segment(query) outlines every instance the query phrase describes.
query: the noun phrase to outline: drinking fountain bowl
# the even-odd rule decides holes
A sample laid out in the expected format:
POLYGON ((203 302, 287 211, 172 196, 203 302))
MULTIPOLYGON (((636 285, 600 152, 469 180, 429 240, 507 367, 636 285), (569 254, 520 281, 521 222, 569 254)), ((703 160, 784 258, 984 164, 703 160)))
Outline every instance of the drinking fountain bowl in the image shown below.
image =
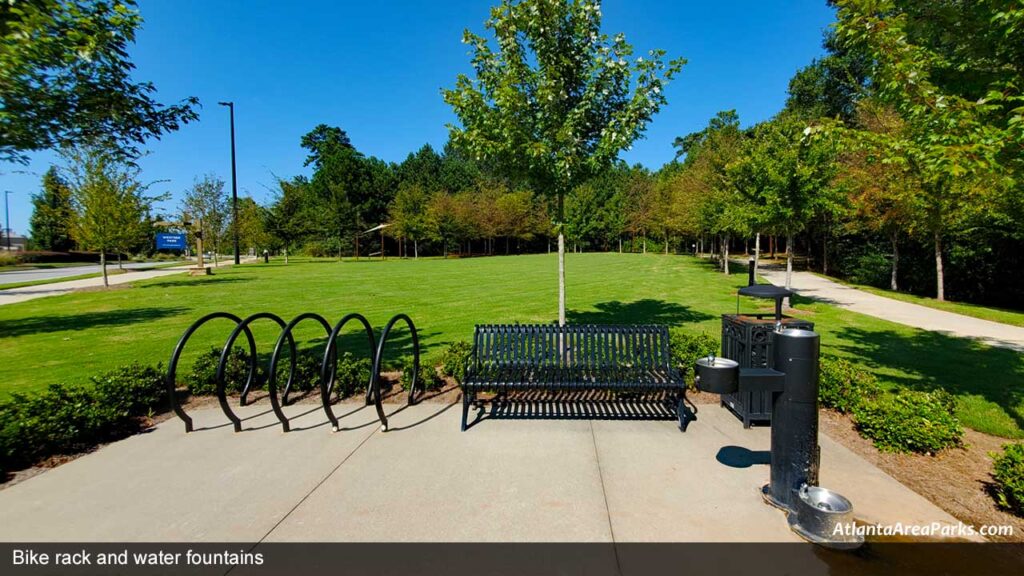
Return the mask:
POLYGON ((806 540, 826 547, 840 549, 853 549, 863 544, 863 537, 853 532, 854 521, 852 505, 848 499, 837 493, 824 488, 803 484, 798 491, 794 511, 789 514, 788 521, 791 529, 806 540))
POLYGON ((702 391, 718 394, 729 394, 738 391, 739 371, 739 366, 737 362, 731 359, 708 356, 697 360, 695 367, 695 379, 697 388, 702 391))

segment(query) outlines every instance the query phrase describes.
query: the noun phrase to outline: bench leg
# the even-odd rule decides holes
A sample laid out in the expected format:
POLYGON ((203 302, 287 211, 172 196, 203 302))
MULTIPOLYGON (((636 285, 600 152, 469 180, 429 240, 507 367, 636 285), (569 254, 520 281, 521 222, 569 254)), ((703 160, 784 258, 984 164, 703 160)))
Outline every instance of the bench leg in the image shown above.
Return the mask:
POLYGON ((470 404, 469 397, 469 393, 463 389, 463 403, 462 410, 461 431, 465 431, 467 427, 468 412, 470 404))
POLYGON ((680 431, 685 432, 688 425, 688 413, 685 404, 685 390, 679 394, 677 405, 677 411, 680 431))

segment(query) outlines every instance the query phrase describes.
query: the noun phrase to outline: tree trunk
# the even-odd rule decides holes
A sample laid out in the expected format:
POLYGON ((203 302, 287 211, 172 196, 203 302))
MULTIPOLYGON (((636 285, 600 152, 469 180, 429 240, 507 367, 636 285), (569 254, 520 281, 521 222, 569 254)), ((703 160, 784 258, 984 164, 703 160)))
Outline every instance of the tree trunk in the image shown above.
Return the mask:
POLYGON ((100 254, 100 262, 102 271, 103 283, 104 287, 109 287, 108 277, 106 264, 105 249, 101 249, 100 254))
POLYGON ((564 225, 564 194, 560 193, 558 195, 558 266, 559 298, 558 308, 559 322, 559 326, 564 326, 566 322, 565 305, 565 239, 563 231, 564 225))
POLYGON ((723 240, 722 244, 723 256, 723 264, 725 276, 730 274, 729 263, 729 237, 730 236, 726 235, 723 240))
POLYGON ((647 241, 645 233, 642 237, 642 253, 645 254, 647 253, 646 249, 647 245, 647 241))
POLYGON ((945 301, 944 288, 944 277, 942 253, 941 234, 937 229, 934 233, 934 238, 935 258, 936 272, 937 300, 941 301, 945 301))
POLYGON ((891 235, 891 242, 893 251, 891 271, 890 288, 894 291, 898 291, 898 282, 897 278, 899 254, 898 251, 898 237, 897 232, 894 231, 891 235))
POLYGON ((775 235, 771 235, 769 241, 770 239, 770 257, 774 260, 776 257, 777 238, 775 235))
POLYGON ((827 276, 829 271, 828 264, 828 238, 827 233, 823 236, 822 256, 823 260, 823 274, 827 276))
POLYGON ((620 236, 618 239, 618 252, 621 254, 623 250, 622 249, 622 240, 620 236))
POLYGON ((122 255, 122 254, 119 250, 118 255, 118 266, 119 270, 123 270, 122 255))
MULTIPOLYGON (((793 263, 793 237, 792 233, 788 233, 786 239, 786 256, 787 260, 786 267, 786 273, 785 288, 790 291, 791 285, 793 263)), ((788 296, 783 304, 787 307, 790 307, 790 300, 788 296)))
POLYGON ((418 240, 414 238, 414 259, 418 259, 418 240))
POLYGON ((757 281, 758 270, 759 265, 760 251, 761 235, 759 231, 755 237, 754 265, 754 278, 755 284, 757 281))

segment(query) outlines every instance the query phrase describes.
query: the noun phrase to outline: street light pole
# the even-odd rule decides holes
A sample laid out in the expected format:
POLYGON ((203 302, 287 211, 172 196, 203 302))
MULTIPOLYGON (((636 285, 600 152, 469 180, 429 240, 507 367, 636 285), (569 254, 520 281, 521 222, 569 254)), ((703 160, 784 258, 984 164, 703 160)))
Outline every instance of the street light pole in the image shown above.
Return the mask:
POLYGON ((5 223, 6 245, 7 251, 10 252, 11 250, 11 231, 9 221, 9 207, 8 196, 14 192, 8 191, 4 191, 5 209, 5 223))
POLYGON ((234 249, 234 264, 240 264, 238 217, 238 204, 236 174, 235 132, 234 123, 234 107, 233 102, 219 102, 220 105, 229 107, 230 117, 231 151, 232 196, 232 226, 234 249))

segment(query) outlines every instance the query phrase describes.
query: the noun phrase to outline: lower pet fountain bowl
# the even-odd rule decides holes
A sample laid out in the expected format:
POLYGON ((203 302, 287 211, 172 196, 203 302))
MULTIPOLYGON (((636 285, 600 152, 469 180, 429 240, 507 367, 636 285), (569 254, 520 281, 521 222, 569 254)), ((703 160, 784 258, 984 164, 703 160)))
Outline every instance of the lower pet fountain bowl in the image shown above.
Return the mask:
POLYGON ((852 531, 855 525, 851 503, 848 499, 837 493, 827 489, 805 484, 798 490, 795 509, 787 518, 792 530, 808 541, 830 548, 841 549, 853 549, 863 545, 863 537, 852 531))

